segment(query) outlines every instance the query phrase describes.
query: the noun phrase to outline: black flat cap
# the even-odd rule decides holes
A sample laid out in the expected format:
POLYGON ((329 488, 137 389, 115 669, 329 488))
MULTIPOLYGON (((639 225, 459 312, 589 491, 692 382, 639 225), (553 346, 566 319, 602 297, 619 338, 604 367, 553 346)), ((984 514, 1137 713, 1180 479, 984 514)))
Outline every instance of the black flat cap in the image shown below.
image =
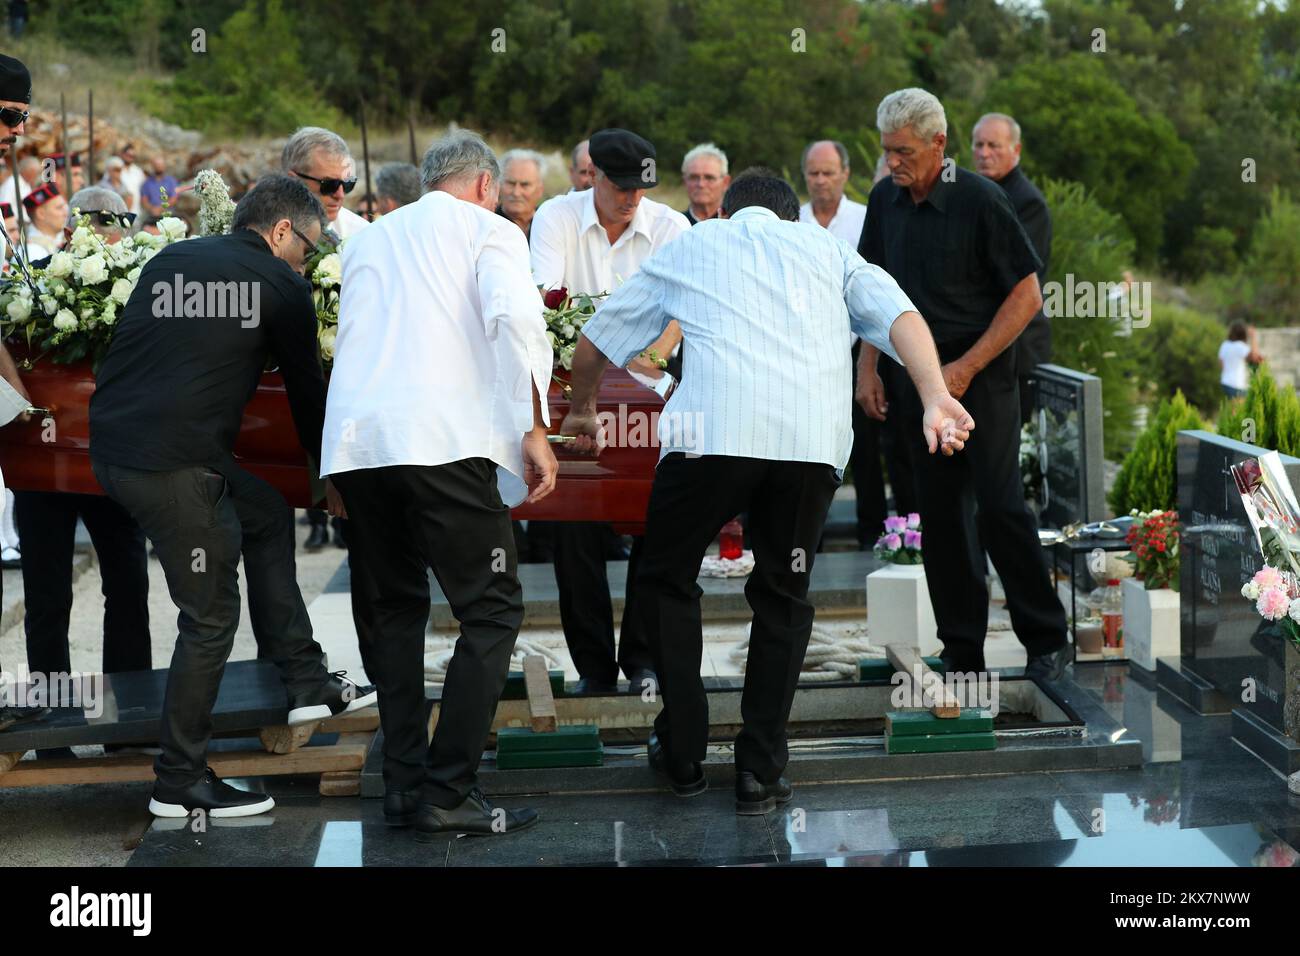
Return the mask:
POLYGON ((589 152, 592 162, 612 182, 621 189, 647 189, 657 185, 656 153, 653 144, 636 134, 623 129, 611 128, 598 131, 589 138, 589 152))
POLYGON ((9 56, 0 54, 0 100, 30 104, 32 93, 31 75, 28 69, 21 61, 9 56))

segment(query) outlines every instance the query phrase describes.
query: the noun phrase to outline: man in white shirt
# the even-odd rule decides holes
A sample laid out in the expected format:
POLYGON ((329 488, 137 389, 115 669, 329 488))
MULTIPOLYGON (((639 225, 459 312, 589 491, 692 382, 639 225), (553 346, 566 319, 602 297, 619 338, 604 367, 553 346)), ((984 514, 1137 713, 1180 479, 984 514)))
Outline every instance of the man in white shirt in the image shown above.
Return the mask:
POLYGON ((144 181, 147 177, 145 172, 136 162, 136 152, 133 143, 127 142, 120 152, 120 158, 123 164, 121 174, 121 181, 131 195, 127 203, 128 210, 138 212, 140 208, 140 191, 144 181))
POLYGON ((596 386, 608 361, 623 366, 672 321, 682 324, 689 371, 659 417, 660 457, 647 514, 647 532, 637 581, 664 700, 649 747, 652 767, 668 773, 675 793, 688 797, 707 789, 702 766, 708 740, 708 703, 700 672, 702 639, 697 572, 707 549, 729 518, 747 511, 756 564, 744 591, 754 613, 742 709, 744 724, 735 745, 737 811, 759 815, 790 799, 792 790, 782 776, 788 759, 786 724, 814 619, 807 593, 815 552, 829 506, 850 452, 851 358, 844 341, 855 333, 906 364, 925 402, 920 425, 931 453, 960 451, 975 422, 946 389, 929 328, 894 280, 840 240, 796 222, 799 204, 792 188, 779 177, 739 176, 723 198, 724 221, 706 221, 645 263, 584 327, 573 361, 573 405, 561 431, 582 436, 576 445, 600 447, 602 431, 595 408, 596 386))
POLYGON ((584 140, 575 145, 572 151, 568 171, 571 184, 571 192, 579 192, 587 190, 592 187, 595 171, 591 161, 589 150, 589 140, 584 140))
POLYGON ((414 823, 420 840, 445 832, 497 833, 518 830, 537 820, 535 810, 495 812, 476 785, 476 774, 524 612, 509 507, 545 497, 553 489, 558 468, 546 436, 551 357, 542 316, 542 299, 528 271, 527 243, 520 229, 495 213, 501 174, 497 159, 478 134, 460 130, 433 144, 423 157, 422 178, 428 192, 418 201, 387 214, 344 246, 340 320, 324 430, 321 473, 331 475, 347 509, 353 554, 359 554, 375 582, 374 629, 381 638, 372 649, 367 671, 378 686, 384 736, 385 815, 391 825, 414 823), (461 624, 432 742, 425 744, 423 659, 430 600, 426 572, 431 567, 461 624))
POLYGON ((356 187, 355 164, 345 140, 337 134, 321 127, 301 127, 289 138, 282 151, 281 166, 285 173, 310 182, 309 188, 318 193, 327 215, 331 230, 339 240, 348 239, 370 223, 344 206, 344 197, 356 187))
POLYGON ((688 208, 682 212, 690 225, 717 217, 720 213, 722 197, 731 182, 727 155, 712 143, 708 142, 696 146, 685 154, 682 164, 682 176, 689 198, 688 208))
POLYGON ((845 187, 850 174, 849 153, 844 145, 836 141, 816 141, 805 148, 801 164, 810 199, 800 207, 800 221, 818 224, 830 230, 832 234, 856 249, 861 236, 866 214, 866 206, 845 196, 845 187))
MULTIPOLYGON (((667 206, 644 197, 646 190, 657 185, 654 145, 632 132, 607 128, 592 135, 588 147, 596 172, 593 188, 553 198, 542 205, 534 218, 530 240, 534 281, 544 289, 565 288, 572 295, 609 293, 635 274, 645 260, 689 229, 685 216, 667 206)), ((616 539, 609 525, 597 522, 555 522, 554 527, 554 559, 562 626, 573 661, 580 676, 579 693, 615 693, 620 667, 629 680, 633 692, 641 693, 655 675, 633 588, 642 539, 636 538, 628 558, 627 587, 616 658, 612 608, 605 559, 609 542, 616 539)), ((675 323, 670 323, 649 347, 665 360, 680 343, 681 333, 675 323)), ((655 378, 663 373, 650 362, 638 356, 631 365, 640 372, 655 378)))

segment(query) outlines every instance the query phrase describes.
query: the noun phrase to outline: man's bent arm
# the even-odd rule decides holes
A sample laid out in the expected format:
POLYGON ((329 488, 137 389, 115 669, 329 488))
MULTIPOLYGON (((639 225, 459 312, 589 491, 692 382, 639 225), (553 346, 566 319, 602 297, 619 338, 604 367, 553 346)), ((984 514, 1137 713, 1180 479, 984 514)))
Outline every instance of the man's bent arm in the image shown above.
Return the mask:
POLYGON ((999 308, 992 322, 983 334, 958 361, 969 367, 972 376, 985 368, 1015 340, 1042 306, 1043 301, 1037 275, 1031 272, 1015 286, 999 308))

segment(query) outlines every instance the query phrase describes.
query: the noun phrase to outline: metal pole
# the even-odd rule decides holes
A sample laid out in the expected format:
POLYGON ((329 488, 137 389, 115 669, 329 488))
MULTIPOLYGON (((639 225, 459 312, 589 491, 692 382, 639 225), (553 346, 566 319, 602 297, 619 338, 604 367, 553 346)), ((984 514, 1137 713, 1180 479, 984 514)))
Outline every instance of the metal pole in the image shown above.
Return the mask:
POLYGON ((12 172, 12 179, 14 183, 14 193, 16 201, 15 212, 17 236, 16 241, 17 245, 21 247, 24 260, 26 256, 26 228, 24 224, 24 207, 21 194, 21 181, 18 174, 18 161, 16 153, 11 149, 9 156, 12 172))
MULTIPOLYGON (((371 180, 367 130, 365 115, 365 104, 364 97, 360 98, 360 122, 363 145, 363 160, 365 171, 365 197, 369 197, 371 193, 371 180)), ((373 202, 367 198, 367 207, 365 215, 367 221, 373 221, 373 202)))
POLYGON ((72 186, 71 157, 69 152, 68 129, 65 96, 61 91, 60 96, 62 149, 64 160, 66 192, 66 197, 70 201, 72 194, 72 186))
POLYGON ((93 103, 93 89, 89 89, 89 96, 88 120, 89 138, 87 165, 87 185, 94 185, 96 181, 95 168, 94 114, 93 103))
POLYGON ((411 164, 418 166, 414 121, 414 102, 408 102, 408 131, 410 155, 411 164))

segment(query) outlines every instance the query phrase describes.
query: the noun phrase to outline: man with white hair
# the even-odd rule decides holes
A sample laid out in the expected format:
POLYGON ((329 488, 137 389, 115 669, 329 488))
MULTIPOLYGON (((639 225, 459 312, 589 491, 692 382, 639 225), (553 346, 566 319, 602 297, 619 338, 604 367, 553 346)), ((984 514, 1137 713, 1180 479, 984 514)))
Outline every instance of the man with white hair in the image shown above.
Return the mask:
POLYGON ((575 145, 571 153, 568 171, 571 184, 571 192, 580 192, 591 188, 594 182, 595 168, 592 164, 589 149, 589 140, 584 140, 575 145))
POLYGON ((533 218, 544 194, 544 180, 546 169, 546 160, 539 152, 527 149, 512 149, 503 154, 500 160, 502 175, 497 213, 515 223, 528 238, 533 218))
MULTIPOLYGON (((1042 263, 1038 273, 1040 286, 1045 282, 1050 256, 1052 223, 1045 197, 1021 170, 1020 161, 1022 147, 1020 126, 1013 117, 1002 113, 987 113, 978 120, 972 132, 972 147, 977 171, 1000 185, 1010 200, 1042 263)), ((1037 365, 1051 361, 1051 326, 1044 312, 1041 308, 1016 341, 1017 373, 1019 379, 1022 423, 1028 421, 1032 413, 1032 376, 1037 365)))
POLYGON ((390 213, 396 209, 418 200, 422 194, 422 185, 418 168, 409 163, 395 162, 384 165, 376 175, 375 190, 378 211, 380 216, 390 213))
MULTIPOLYGON (((865 259, 886 268, 921 312, 933 332, 949 393, 963 402, 978 424, 963 456, 935 460, 915 440, 910 447, 919 487, 926 575, 948 672, 983 670, 989 601, 982 553, 986 551, 1004 584, 1013 629, 1027 651, 1026 676, 1055 681, 1063 674, 1068 648, 1064 611, 1049 578, 1034 520, 1025 506, 1019 471, 1019 405, 1014 342, 1043 303, 1037 274, 1042 265, 1003 190, 991 181, 944 159, 947 123, 942 104, 929 92, 911 87, 887 95, 878 107, 877 121, 891 176, 872 188, 860 251, 865 259)), ((859 398, 868 414, 880 420, 900 413, 908 421, 921 406, 915 389, 903 377, 886 402, 877 368, 878 348, 864 342, 859 369, 859 398)))
POLYGON ((478 134, 459 130, 432 144, 422 162, 424 197, 383 217, 344 247, 340 321, 324 431, 322 470, 337 484, 348 513, 354 546, 375 580, 374 627, 379 636, 366 667, 377 684, 384 741, 385 819, 391 825, 415 824, 417 840, 436 840, 441 833, 501 834, 535 823, 536 810, 496 810, 477 786, 477 773, 524 612, 509 507, 543 499, 554 487, 558 467, 547 438, 551 353, 542 316, 543 303, 529 271, 527 243, 519 230, 495 214, 501 173, 497 158, 478 134), (432 742, 427 736, 424 684, 424 639, 430 608, 427 571, 432 568, 462 627, 447 672, 432 742))
POLYGON ((727 155, 713 143, 707 142, 696 146, 686 153, 682 162, 682 178, 688 194, 689 204, 687 209, 682 211, 690 225, 694 226, 697 222, 720 217, 722 198, 731 182, 727 155))
POLYGON ((282 151, 281 168, 286 174, 308 181, 310 190, 317 194, 326 212, 331 231, 341 240, 349 238, 370 223, 344 206, 344 197, 356 187, 355 164, 345 140, 336 133, 320 127, 301 127, 288 139, 282 151))

